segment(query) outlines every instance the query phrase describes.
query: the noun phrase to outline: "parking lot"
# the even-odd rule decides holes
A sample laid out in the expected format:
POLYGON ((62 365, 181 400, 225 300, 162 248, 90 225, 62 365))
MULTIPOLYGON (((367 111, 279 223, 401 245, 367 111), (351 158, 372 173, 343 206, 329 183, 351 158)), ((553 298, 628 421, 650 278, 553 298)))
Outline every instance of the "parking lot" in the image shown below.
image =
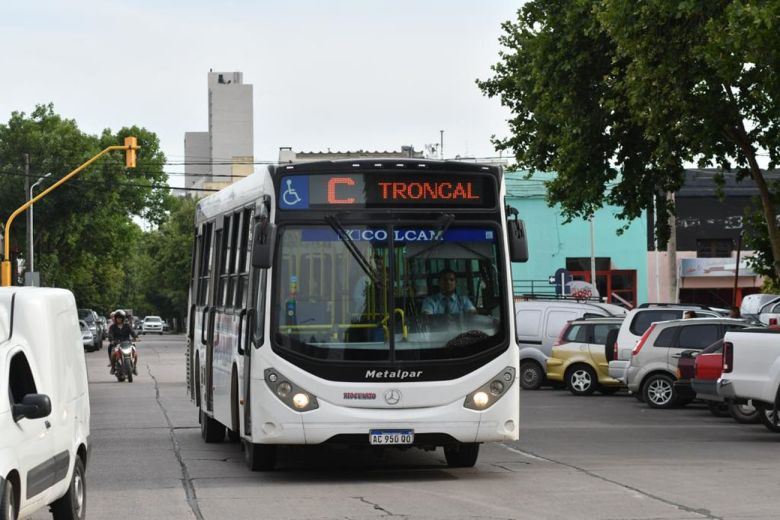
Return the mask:
MULTIPOLYGON (((276 472, 248 472, 238 443, 205 444, 201 439, 195 408, 186 397, 184 379, 184 337, 151 335, 140 344, 141 366, 134 384, 118 383, 107 373, 104 351, 87 354, 92 408, 92 453, 87 471, 88 501, 87 518, 138 519, 351 519, 378 518, 423 519, 777 519, 780 490, 780 436, 759 425, 739 425, 732 420, 713 417, 702 404, 669 410, 650 410, 625 392, 610 396, 573 397, 568 391, 545 388, 521 393, 521 430, 519 442, 484 445, 475 468, 448 469, 441 449, 435 452, 387 450, 383 453, 319 447, 284 449, 276 472)), ((51 518, 41 511, 33 519, 51 518)))
MULTIPOLYGON (((534 392, 523 392, 521 402, 521 440, 516 444, 532 460, 531 466, 551 471, 550 465, 576 472, 582 477, 583 486, 602 480, 604 486, 594 484, 598 489, 606 490, 612 487, 622 487, 628 492, 627 497, 643 497, 647 507, 664 504, 676 507, 681 518, 777 518, 780 489, 778 444, 780 435, 771 433, 761 425, 741 425, 728 418, 714 418, 704 406, 694 403, 682 408, 667 410, 652 410, 625 393, 609 396, 574 397, 567 391, 544 389, 534 392)), ((640 505, 632 516, 615 509, 615 505, 604 502, 597 518, 648 518, 646 508, 640 505)), ((580 515, 572 511, 574 518, 594 518, 590 514, 580 515)), ((659 518, 677 518, 666 513, 659 518)), ((559 490, 565 498, 567 490, 559 490)))

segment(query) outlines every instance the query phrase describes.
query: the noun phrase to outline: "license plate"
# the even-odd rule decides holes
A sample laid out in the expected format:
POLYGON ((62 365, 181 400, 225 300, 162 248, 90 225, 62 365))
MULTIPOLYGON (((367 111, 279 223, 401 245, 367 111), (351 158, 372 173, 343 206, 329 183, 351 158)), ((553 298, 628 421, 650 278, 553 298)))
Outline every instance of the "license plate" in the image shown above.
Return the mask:
POLYGON ((369 440, 371 445, 408 445, 413 443, 414 439, 414 430, 398 430, 370 430, 369 435, 369 440))

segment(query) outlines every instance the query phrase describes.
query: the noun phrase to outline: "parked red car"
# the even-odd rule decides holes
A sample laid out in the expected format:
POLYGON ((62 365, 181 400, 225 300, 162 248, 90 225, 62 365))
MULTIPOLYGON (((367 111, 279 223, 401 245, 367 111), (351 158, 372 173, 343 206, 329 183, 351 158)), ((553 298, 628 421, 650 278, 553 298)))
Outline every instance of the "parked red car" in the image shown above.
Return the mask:
MULTIPOLYGON (((694 359, 694 375, 690 382, 692 390, 696 393, 696 397, 706 402, 712 414, 716 416, 732 416, 738 423, 756 423, 759 419, 758 411, 750 404, 729 404, 724 402, 717 392, 717 381, 722 372, 723 348, 723 340, 721 339, 701 351, 694 359)), ((683 357, 679 361, 683 363, 683 357)))

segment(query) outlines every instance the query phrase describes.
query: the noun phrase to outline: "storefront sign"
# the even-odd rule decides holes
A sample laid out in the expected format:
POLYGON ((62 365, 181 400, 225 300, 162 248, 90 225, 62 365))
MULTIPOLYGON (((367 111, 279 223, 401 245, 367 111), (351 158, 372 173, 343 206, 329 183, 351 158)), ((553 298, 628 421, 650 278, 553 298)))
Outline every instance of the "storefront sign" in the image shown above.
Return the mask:
MULTIPOLYGON (((682 259, 680 267, 680 277, 732 277, 735 275, 736 263, 736 258, 725 257, 727 258, 700 258, 682 259)), ((739 269, 739 276, 758 276, 749 266, 746 259, 741 259, 739 269)))

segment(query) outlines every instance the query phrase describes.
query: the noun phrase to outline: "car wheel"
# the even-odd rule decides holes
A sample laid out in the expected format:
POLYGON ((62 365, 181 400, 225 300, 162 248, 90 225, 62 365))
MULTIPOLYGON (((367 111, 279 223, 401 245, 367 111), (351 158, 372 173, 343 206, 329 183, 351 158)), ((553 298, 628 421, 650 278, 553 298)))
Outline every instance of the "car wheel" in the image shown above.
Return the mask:
POLYGON ((452 446, 445 446, 444 449, 445 458, 449 467, 458 467, 462 468, 469 467, 473 467, 476 463, 479 453, 479 443, 459 443, 458 445, 452 446))
POLYGON ((75 460, 73 475, 70 485, 65 495, 51 504, 51 510, 54 520, 83 520, 86 516, 86 485, 84 475, 84 466, 81 458, 77 456, 75 460))
POLYGON ((760 411, 749 401, 748 403, 740 404, 730 403, 728 406, 728 414, 737 422, 743 424, 757 424, 760 420, 760 411))
POLYGON ((541 366, 536 361, 526 361, 521 363, 520 370, 520 379, 521 387, 526 390, 536 390, 541 386, 545 376, 541 366))
POLYGON ((716 417, 730 417, 731 415, 729 409, 730 407, 728 403, 716 401, 706 401, 706 404, 711 414, 716 417))
POLYGON ((6 480, 2 496, 0 496, 0 519, 16 520, 18 515, 15 493, 12 481, 6 480))
POLYGON ((566 378, 567 386, 571 393, 576 396, 592 395, 596 389, 597 383, 597 377, 594 370, 590 367, 586 365, 577 365, 568 369, 566 373, 566 378))
POLYGON ((774 411, 772 406, 762 404, 760 405, 756 405, 760 422, 769 430, 776 433, 780 433, 780 411, 774 411))
POLYGON ((673 384, 673 380, 669 375, 663 374, 655 374, 648 377, 642 388, 642 393, 644 400, 650 408, 663 409, 667 409, 672 407, 676 404, 677 396, 673 384))

